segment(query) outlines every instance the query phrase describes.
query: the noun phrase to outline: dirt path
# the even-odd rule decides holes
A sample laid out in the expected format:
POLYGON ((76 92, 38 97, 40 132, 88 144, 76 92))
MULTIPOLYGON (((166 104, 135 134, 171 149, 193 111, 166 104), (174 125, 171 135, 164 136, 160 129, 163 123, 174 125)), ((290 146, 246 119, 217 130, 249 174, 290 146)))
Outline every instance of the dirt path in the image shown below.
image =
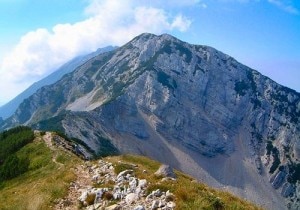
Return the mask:
MULTIPOLYGON (((58 210, 70 210, 77 209, 78 207, 78 199, 81 194, 81 193, 80 189, 87 186, 92 186, 92 181, 86 165, 79 165, 77 166, 76 166, 72 169, 74 173, 76 176, 76 180, 73 182, 71 182, 68 191, 68 195, 62 199, 59 199, 53 209, 58 210)), ((53 145, 53 137, 51 132, 46 132, 46 133, 43 137, 43 139, 47 146, 48 147, 54 152, 54 155, 52 159, 53 162, 61 166, 65 165, 56 161, 56 160, 58 153, 54 151, 58 149, 53 145)))
POLYGON ((76 180, 75 181, 70 183, 70 186, 68 191, 68 195, 62 199, 60 199, 58 203, 55 205, 54 209, 57 210, 69 210, 78 209, 78 204, 79 206, 78 199, 81 194, 81 189, 87 186, 92 186, 92 182, 91 177, 87 169, 87 166, 83 165, 78 165, 73 169, 76 176, 76 180))
POLYGON ((54 147, 52 139, 53 137, 51 132, 46 132, 46 133, 43 137, 43 139, 47 146, 48 147, 53 151, 54 151, 54 156, 53 156, 52 160, 53 162, 61 167, 65 165, 64 164, 56 161, 58 153, 57 155, 57 152, 55 152, 57 149, 54 147))

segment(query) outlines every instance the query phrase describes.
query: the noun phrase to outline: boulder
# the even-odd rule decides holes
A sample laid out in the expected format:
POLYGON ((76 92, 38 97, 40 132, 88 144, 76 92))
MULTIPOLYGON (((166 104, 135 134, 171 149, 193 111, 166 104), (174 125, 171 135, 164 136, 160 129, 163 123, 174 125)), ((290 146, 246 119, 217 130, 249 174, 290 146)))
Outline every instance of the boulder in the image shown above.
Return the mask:
POLYGON ((145 179, 140 179, 142 180, 138 180, 138 187, 143 189, 144 188, 147 186, 147 180, 145 179))
POLYGON ((125 170, 121 172, 117 175, 117 180, 122 179, 120 178, 124 177, 128 174, 133 173, 133 170, 125 170))
POLYGON ((145 210, 144 206, 140 205, 139 205, 135 207, 134 210, 145 210))
POLYGON ((129 193, 125 198, 126 203, 129 205, 137 201, 138 199, 138 195, 134 193, 129 193))
POLYGON ((176 178, 176 174, 174 173, 173 168, 168 165, 162 165, 155 173, 155 175, 160 176, 167 177, 176 178))

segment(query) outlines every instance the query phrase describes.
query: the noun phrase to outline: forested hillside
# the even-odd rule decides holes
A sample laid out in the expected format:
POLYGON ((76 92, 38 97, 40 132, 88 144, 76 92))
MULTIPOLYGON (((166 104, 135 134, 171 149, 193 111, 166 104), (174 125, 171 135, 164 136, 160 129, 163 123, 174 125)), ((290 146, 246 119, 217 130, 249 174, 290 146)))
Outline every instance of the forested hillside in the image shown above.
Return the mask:
POLYGON ((27 144, 33 141, 34 137, 34 132, 28 127, 20 126, 0 133, 0 183, 5 180, 13 178, 27 171, 29 164, 29 159, 27 155, 18 155, 17 152, 23 147, 27 144))

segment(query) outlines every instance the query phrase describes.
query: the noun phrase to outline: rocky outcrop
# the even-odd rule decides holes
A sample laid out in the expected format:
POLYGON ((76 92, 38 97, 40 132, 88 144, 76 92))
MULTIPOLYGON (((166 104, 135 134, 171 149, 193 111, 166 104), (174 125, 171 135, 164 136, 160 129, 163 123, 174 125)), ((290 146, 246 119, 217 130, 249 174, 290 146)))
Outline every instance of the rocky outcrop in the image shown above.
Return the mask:
MULTIPOLYGON (((80 194, 78 200, 82 209, 100 209, 121 210, 132 209, 141 210, 149 209, 154 210, 159 208, 163 210, 172 210, 176 207, 174 194, 169 191, 165 192, 159 189, 157 189, 149 193, 146 193, 148 187, 148 183, 146 179, 140 179, 135 176, 133 170, 126 170, 122 171, 118 174, 115 174, 114 167, 112 163, 101 160, 97 164, 91 165, 85 168, 85 179, 90 179, 94 185, 106 185, 110 187, 106 187, 96 188, 91 186, 79 185, 75 188, 80 194)), ((68 205, 67 199, 61 199, 55 208, 56 209, 69 209, 73 207, 68 205)))
POLYGON ((165 177, 176 178, 176 174, 174 173, 173 168, 172 168, 168 165, 162 165, 155 173, 155 175, 165 177))
POLYGON ((159 36, 148 34, 142 34, 117 50, 94 57, 53 85, 43 88, 22 103, 14 116, 2 123, 2 128, 18 124, 28 124, 40 129, 52 127, 62 130, 70 136, 81 140, 98 154, 114 149, 122 153, 131 153, 147 155, 171 166, 182 170, 214 186, 228 189, 259 204, 266 205, 270 209, 285 209, 280 191, 289 183, 298 190, 299 182, 296 173, 299 162, 300 116, 300 94, 278 84, 254 70, 239 63, 231 57, 213 48, 199 45, 191 45, 166 34, 159 36), (282 171, 287 176, 275 178, 276 182, 266 183, 270 178, 282 171))

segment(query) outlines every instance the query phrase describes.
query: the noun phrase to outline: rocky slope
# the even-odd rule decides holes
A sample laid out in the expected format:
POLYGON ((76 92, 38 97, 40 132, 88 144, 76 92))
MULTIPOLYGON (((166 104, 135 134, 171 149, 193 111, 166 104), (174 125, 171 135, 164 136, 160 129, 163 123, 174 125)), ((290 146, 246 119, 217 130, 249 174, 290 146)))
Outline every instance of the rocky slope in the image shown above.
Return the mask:
POLYGON ((142 34, 117 50, 94 57, 78 68, 73 73, 65 75, 61 80, 50 86, 41 88, 37 93, 24 101, 13 116, 1 124, 2 129, 18 124, 26 124, 41 129, 53 129, 65 131, 68 136, 77 138, 83 141, 98 154, 109 151, 147 155, 184 171, 213 186, 223 188, 249 199, 270 209, 298 208, 299 190, 300 128, 299 124, 300 112, 300 94, 288 88, 284 87, 217 50, 207 46, 191 45, 166 34, 159 36, 148 34, 142 34))

